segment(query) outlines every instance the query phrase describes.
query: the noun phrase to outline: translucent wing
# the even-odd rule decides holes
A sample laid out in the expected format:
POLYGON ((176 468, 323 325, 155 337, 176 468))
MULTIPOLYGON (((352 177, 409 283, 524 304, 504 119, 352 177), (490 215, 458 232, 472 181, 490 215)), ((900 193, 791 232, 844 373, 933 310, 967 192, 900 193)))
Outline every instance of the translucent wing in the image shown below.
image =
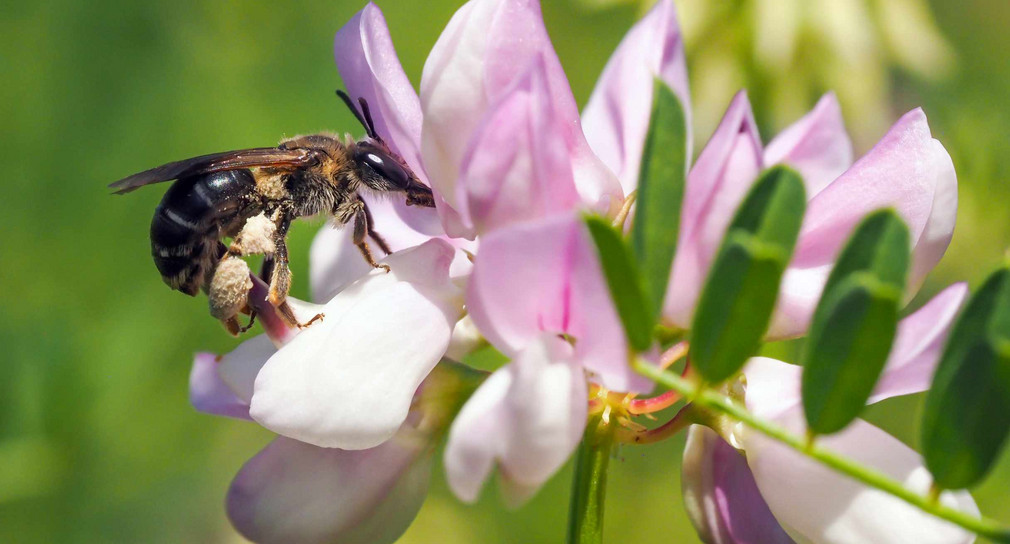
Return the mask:
POLYGON ((270 148, 256 148, 210 154, 170 163, 142 172, 130 176, 109 185, 118 194, 124 194, 143 186, 190 176, 228 170, 257 167, 289 168, 294 169, 313 165, 319 161, 316 151, 308 149, 285 149, 274 147, 270 148))

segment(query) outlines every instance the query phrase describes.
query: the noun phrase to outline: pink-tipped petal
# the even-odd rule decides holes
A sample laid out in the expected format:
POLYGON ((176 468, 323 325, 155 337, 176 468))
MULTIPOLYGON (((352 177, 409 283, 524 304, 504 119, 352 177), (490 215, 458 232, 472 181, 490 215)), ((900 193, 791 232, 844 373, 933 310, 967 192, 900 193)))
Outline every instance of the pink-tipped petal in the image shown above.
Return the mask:
POLYGON ((513 225, 493 232, 483 238, 468 287, 467 306, 471 317, 490 342, 508 355, 515 356, 544 332, 565 333, 576 338, 576 358, 589 370, 597 374, 604 385, 612 390, 644 392, 650 390, 650 382, 635 374, 627 363, 627 344, 592 242, 577 214, 567 213, 547 219, 513 225))
MULTIPOLYGON (((402 157, 421 180, 427 180, 420 151, 422 115, 419 99, 399 61, 381 9, 370 2, 337 32, 334 42, 334 50, 337 67, 349 95, 355 101, 360 97, 367 101, 377 132, 391 149, 402 157)), ((400 217, 415 230, 433 236, 442 232, 434 209, 406 206, 404 198, 391 203, 400 217)))
POLYGON ((416 515, 427 493, 431 464, 430 451, 424 441, 410 435, 398 436, 376 448, 355 451, 321 448, 280 436, 245 464, 232 483, 227 500, 227 513, 235 527, 247 538, 258 543, 311 544, 336 542, 371 544, 392 543, 406 530, 416 515))
POLYGON ((681 218, 678 246, 664 308, 664 316, 673 324, 683 327, 689 326, 696 302, 714 256, 739 205, 755 181, 762 167, 762 147, 749 102, 745 93, 740 91, 733 99, 723 119, 688 175, 681 218))
POLYGON ((339 73, 352 99, 365 98, 369 105, 376 130, 383 138, 392 150, 398 153, 419 176, 424 176, 420 154, 420 143, 422 120, 420 101, 399 61, 381 9, 373 3, 369 3, 337 32, 334 42, 334 52, 339 73))
POLYGON ((538 57, 543 57, 547 86, 557 118, 565 130, 561 136, 570 157, 576 186, 582 199, 587 205, 604 210, 620 202, 623 197, 618 180, 592 152, 583 134, 577 107, 560 63, 554 51, 544 26, 538 0, 471 0, 457 11, 434 46, 424 67, 421 83, 421 105, 424 117, 422 132, 422 154, 434 190, 445 203, 438 208, 448 232, 453 233, 447 218, 457 221, 460 204, 455 188, 471 138, 489 110, 538 57))
POLYGON ((703 542, 717 544, 740 544, 751 543, 788 544, 793 542, 775 519, 761 495, 743 455, 724 441, 711 429, 698 425, 693 425, 689 428, 682 467, 682 487, 686 508, 693 524, 703 542))
POLYGON ((950 286, 917 311, 903 319, 900 323, 890 356, 880 380, 868 402, 873 403, 890 397, 926 391, 932 382, 932 378, 955 319, 968 294, 967 284, 960 283, 950 286))
POLYGON ((377 269, 347 287, 323 307, 324 319, 308 327, 267 361, 256 378, 250 414, 265 427, 286 436, 323 447, 362 449, 374 447, 391 437, 404 420, 416 388, 445 352, 453 326, 461 314, 461 297, 447 274, 455 252, 445 241, 432 240, 420 246, 391 255, 384 262, 391 267, 391 273, 377 269))
POLYGON ((952 236, 956 211, 956 180, 950 157, 939 143, 931 137, 926 117, 920 108, 903 116, 874 148, 810 201, 792 262, 784 277, 777 310, 769 334, 773 339, 801 335, 806 329, 835 257, 858 223, 866 214, 883 207, 895 208, 910 228, 914 245, 912 267, 908 283, 909 297, 915 293, 926 275, 942 256, 952 236))
POLYGON ((471 146, 464 158, 457 189, 457 198, 464 215, 473 226, 470 237, 519 221, 541 217, 575 207, 579 198, 574 185, 568 152, 563 141, 563 134, 567 129, 556 116, 547 84, 546 68, 542 58, 538 57, 510 90, 490 109, 471 140, 471 146))
POLYGON ((211 353, 202 352, 195 355, 189 381, 189 392, 191 404, 199 411, 210 414, 241 419, 250 420, 248 404, 237 396, 221 379, 218 372, 219 357, 211 353))
POLYGON ((852 144, 845 128, 840 106, 834 93, 828 93, 822 97, 812 111, 782 132, 767 145, 764 155, 764 161, 767 166, 784 163, 794 168, 803 176, 808 198, 812 198, 847 169, 852 164, 853 158, 852 144))
MULTIPOLYGON (((867 487, 755 431, 744 430, 741 441, 747 453, 747 461, 762 496, 777 519, 792 537, 802 542, 836 543, 860 542, 889 543, 972 543, 974 535, 957 526, 926 513, 887 493, 867 487)), ((838 434, 818 438, 819 445, 881 472, 903 483, 906 488, 920 494, 928 493, 932 479, 917 453, 883 431, 862 420, 858 420, 838 434)), ((973 515, 980 513, 968 492, 948 492, 941 493, 940 502, 973 515)), ((804 431, 801 409, 784 413, 776 422, 801 435, 804 431)))
POLYGON ((610 169, 617 174, 626 194, 636 189, 644 143, 650 119, 653 100, 654 79, 658 78, 673 89, 685 109, 688 133, 688 158, 690 154, 691 131, 690 100, 683 41, 672 0, 660 0, 625 36, 609 60, 590 97, 582 116, 586 136, 593 150, 610 169))
POLYGON ((451 426, 444 458, 448 482, 454 493, 463 501, 474 502, 492 469, 497 464, 506 489, 508 502, 516 504, 526 499, 561 467, 575 449, 581 439, 587 416, 587 385, 581 368, 573 359, 572 345, 552 334, 543 334, 508 365, 497 371, 484 382, 463 407, 451 426))

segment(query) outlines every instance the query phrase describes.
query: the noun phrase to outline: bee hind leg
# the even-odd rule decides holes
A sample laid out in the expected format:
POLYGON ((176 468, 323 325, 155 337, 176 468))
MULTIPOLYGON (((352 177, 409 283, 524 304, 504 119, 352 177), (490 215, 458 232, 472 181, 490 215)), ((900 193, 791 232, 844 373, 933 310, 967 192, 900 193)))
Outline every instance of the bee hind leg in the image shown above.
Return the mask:
POLYGON ((304 323, 300 322, 287 300, 287 296, 290 290, 291 280, 291 275, 285 237, 290 224, 290 219, 282 218, 277 228, 274 241, 274 250, 269 268, 270 272, 268 299, 271 305, 275 307, 278 313, 285 322, 300 329, 305 328, 324 318, 324 314, 320 313, 314 316, 308 321, 304 323))

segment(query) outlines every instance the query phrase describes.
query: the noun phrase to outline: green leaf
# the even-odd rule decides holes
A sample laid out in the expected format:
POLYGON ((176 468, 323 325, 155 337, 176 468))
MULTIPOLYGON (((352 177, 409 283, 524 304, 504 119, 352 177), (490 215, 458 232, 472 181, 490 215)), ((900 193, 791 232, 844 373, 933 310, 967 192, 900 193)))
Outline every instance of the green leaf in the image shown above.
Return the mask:
POLYGON ((630 235, 633 252, 642 273, 642 280, 654 319, 659 319, 677 245, 687 168, 687 131, 684 109, 673 90, 656 78, 652 114, 643 152, 639 177, 635 213, 630 235))
POLYGON ((922 426, 922 442, 926 464, 940 487, 951 489, 967 488, 981 480, 995 461, 1010 432, 1010 269, 1002 268, 991 275, 979 291, 973 296, 954 327, 939 364, 926 400, 922 426))
POLYGON ((652 343, 651 335, 655 320, 649 303, 644 294, 636 265, 627 246, 619 233, 606 219, 595 216, 586 216, 585 222, 597 248, 611 295, 624 328, 630 346, 640 352, 649 349, 652 343))
POLYGON ((798 173, 785 167, 775 167, 762 175, 743 202, 730 226, 714 261, 701 294, 691 330, 691 362, 707 381, 718 383, 734 375, 757 350, 771 320, 782 275, 789 262, 802 222, 806 200, 803 182, 798 173))
POLYGON ((863 409, 886 363, 896 331, 910 256, 910 236, 907 227, 893 210, 881 210, 871 214, 864 219, 841 252, 827 281, 813 318, 803 359, 802 393, 804 409, 809 429, 816 434, 836 433, 852 422, 863 409))

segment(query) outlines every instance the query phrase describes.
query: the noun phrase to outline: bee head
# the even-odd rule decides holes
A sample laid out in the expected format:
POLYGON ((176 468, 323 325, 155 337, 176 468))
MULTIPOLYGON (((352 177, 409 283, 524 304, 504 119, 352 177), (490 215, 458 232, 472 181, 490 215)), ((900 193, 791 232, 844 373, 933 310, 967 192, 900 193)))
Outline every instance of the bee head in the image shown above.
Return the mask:
POLYGON ((364 98, 359 98, 360 110, 346 93, 337 89, 337 95, 341 98, 365 129, 368 137, 351 146, 349 150, 358 171, 359 178, 364 185, 376 191, 406 193, 407 204, 429 207, 435 207, 431 190, 418 179, 403 159, 389 148, 376 131, 369 107, 364 98))
POLYGON ((428 200, 432 199, 430 189, 419 180, 402 158, 388 148, 381 140, 377 141, 369 139, 354 144, 350 152, 358 171, 360 181, 366 186, 376 191, 391 192, 402 192, 408 195, 408 203, 417 204, 424 204, 421 202, 411 202, 412 196, 426 193, 428 200))

